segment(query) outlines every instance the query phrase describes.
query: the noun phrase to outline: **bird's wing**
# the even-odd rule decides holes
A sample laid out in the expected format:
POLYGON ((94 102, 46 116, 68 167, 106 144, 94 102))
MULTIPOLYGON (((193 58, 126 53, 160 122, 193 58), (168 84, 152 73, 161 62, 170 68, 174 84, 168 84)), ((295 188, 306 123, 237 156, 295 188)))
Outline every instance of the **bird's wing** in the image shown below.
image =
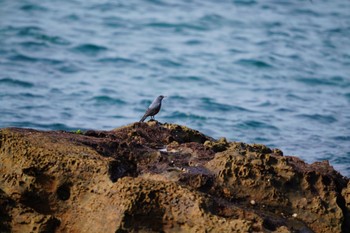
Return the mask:
POLYGON ((161 103, 156 100, 158 99, 154 100, 149 106, 148 109, 154 109, 159 107, 160 104, 161 103))

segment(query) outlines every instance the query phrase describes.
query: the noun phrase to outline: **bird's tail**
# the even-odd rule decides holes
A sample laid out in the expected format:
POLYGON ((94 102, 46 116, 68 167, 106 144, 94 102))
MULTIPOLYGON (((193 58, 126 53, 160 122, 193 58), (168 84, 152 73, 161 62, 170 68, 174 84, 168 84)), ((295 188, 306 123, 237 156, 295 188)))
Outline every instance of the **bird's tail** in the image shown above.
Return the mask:
POLYGON ((145 122, 143 121, 147 118, 147 114, 145 114, 141 119, 139 122, 145 122))

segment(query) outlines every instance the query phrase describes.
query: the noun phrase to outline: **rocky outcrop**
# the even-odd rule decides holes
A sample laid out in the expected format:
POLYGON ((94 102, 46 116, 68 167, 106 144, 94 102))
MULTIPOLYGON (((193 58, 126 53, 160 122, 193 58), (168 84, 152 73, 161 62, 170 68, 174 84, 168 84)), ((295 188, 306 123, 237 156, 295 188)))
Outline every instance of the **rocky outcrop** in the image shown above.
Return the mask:
POLYGON ((228 142, 223 138, 215 140, 199 132, 186 127, 172 124, 161 124, 155 121, 144 123, 136 123, 110 131, 88 131, 82 134, 60 131, 38 131, 30 129, 7 128, 0 130, 0 232, 304 232, 350 232, 350 183, 348 178, 342 176, 325 161, 308 164, 295 157, 285 156, 279 149, 271 149, 263 145, 253 145, 237 142, 228 142))

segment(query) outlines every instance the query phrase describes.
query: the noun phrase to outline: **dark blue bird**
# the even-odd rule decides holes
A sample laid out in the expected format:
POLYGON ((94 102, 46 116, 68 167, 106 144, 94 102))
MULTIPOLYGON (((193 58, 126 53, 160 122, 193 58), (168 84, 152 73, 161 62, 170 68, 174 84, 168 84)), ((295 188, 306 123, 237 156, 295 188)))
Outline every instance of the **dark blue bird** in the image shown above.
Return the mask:
POLYGON ((166 97, 162 95, 160 95, 152 102, 146 111, 146 112, 142 118, 141 118, 140 122, 142 122, 149 116, 151 116, 151 119, 154 119, 154 116, 160 111, 161 107, 162 99, 166 97))

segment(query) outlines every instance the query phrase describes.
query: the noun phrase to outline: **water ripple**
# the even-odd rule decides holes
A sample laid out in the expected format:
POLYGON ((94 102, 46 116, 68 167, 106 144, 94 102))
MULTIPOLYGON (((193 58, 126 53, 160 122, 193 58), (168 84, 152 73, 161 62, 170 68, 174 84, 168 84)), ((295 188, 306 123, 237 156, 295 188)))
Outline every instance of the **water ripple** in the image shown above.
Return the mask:
POLYGON ((190 113, 187 113, 176 111, 174 112, 170 115, 169 116, 165 116, 164 118, 169 119, 179 119, 179 120, 183 119, 200 120, 206 120, 207 118, 203 116, 198 115, 190 113))
POLYGON ((324 124, 328 124, 332 123, 337 122, 337 119, 331 115, 312 114, 311 114, 298 114, 297 117, 308 120, 313 121, 320 122, 318 123, 324 124))
POLYGON ((104 58, 98 59, 98 62, 104 63, 108 63, 115 64, 124 65, 136 63, 136 61, 131 59, 119 57, 106 57, 104 58))
POLYGON ((250 67, 261 68, 272 68, 273 66, 268 63, 265 62, 260 60, 250 59, 241 59, 235 62, 235 64, 237 64, 250 67))
POLYGON ((177 68, 183 66, 183 64, 179 62, 173 60, 167 59, 158 59, 154 61, 156 62, 162 66, 172 68, 177 68))
POLYGON ((48 11, 48 9, 42 6, 35 4, 27 4, 23 5, 19 8, 24 11, 35 12, 43 12, 48 11))
POLYGON ((17 53, 18 54, 9 57, 8 59, 14 61, 29 63, 37 63, 37 62, 50 65, 56 65, 64 63, 61 60, 49 58, 43 58, 31 56, 26 55, 17 53))
POLYGON ((315 85, 330 86, 337 86, 348 87, 350 86, 350 82, 345 79, 345 78, 338 76, 332 76, 334 77, 326 78, 322 78, 306 77, 302 77, 295 79, 298 81, 305 84, 313 86, 315 85))
POLYGON ((273 125, 265 123, 266 122, 252 120, 248 120, 241 123, 237 124, 237 127, 242 129, 256 129, 259 133, 259 130, 267 129, 272 130, 279 130, 278 128, 273 125))
POLYGON ((127 103, 121 99, 117 98, 113 98, 109 96, 103 95, 100 96, 96 96, 88 100, 94 102, 94 104, 99 106, 100 105, 113 105, 115 104, 120 105, 124 105, 127 103))
POLYGON ((10 78, 2 78, 4 79, 0 79, 0 87, 1 85, 12 86, 18 86, 26 88, 31 88, 35 85, 34 84, 30 82, 24 81, 19 80, 10 78))
POLYGON ((209 98, 201 98, 201 103, 198 107, 202 108, 204 110, 216 112, 220 111, 221 112, 227 112, 231 111, 236 112, 251 112, 250 110, 240 106, 237 106, 226 104, 215 102, 213 99, 209 98))
POLYGON ((188 23, 175 23, 157 22, 153 22, 155 23, 150 23, 143 25, 146 27, 155 28, 168 29, 172 29, 178 31, 187 30, 204 31, 208 30, 208 27, 203 25, 188 23))
POLYGON ((81 44, 83 45, 79 45, 73 48, 72 51, 76 52, 81 53, 88 56, 96 56, 103 52, 104 52, 108 50, 105 46, 101 46, 93 44, 81 44))
POLYGON ((60 45, 69 45, 69 41, 68 41, 63 38, 59 36, 53 35, 48 35, 41 27, 35 26, 27 26, 17 27, 9 26, 5 28, 3 28, 1 33, 4 33, 8 35, 13 35, 14 32, 18 38, 30 38, 35 39, 41 42, 47 42, 51 44, 60 45))

